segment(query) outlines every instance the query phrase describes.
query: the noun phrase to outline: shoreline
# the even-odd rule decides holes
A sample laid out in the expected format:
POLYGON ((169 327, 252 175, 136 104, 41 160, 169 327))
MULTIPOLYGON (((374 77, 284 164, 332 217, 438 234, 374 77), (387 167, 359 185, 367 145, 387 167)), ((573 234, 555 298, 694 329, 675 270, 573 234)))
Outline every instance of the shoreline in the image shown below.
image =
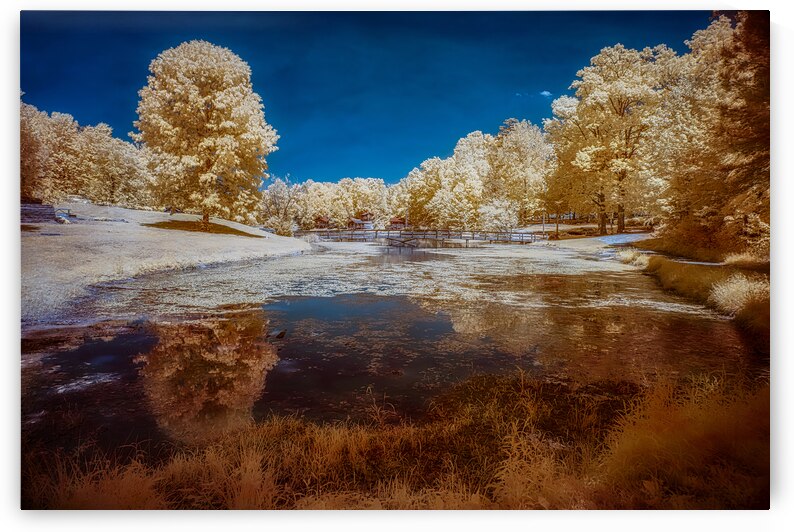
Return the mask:
POLYGON ((90 287, 100 283, 124 280, 147 274, 230 263, 247 260, 294 255, 309 251, 310 244, 302 240, 269 234, 239 223, 213 218, 212 222, 264 238, 249 238, 236 235, 212 234, 148 227, 143 224, 170 220, 189 221, 198 219, 198 215, 174 214, 95 205, 88 203, 70 203, 56 206, 69 209, 77 216, 71 224, 25 224, 28 228, 21 232, 21 324, 46 321, 47 316, 59 312, 80 297, 87 295, 90 287))
MULTIPOLYGON (((246 238, 234 235, 211 234, 146 227, 141 225, 159 219, 196 219, 195 215, 159 213, 85 204, 68 204, 68 208, 81 217, 76 223, 67 225, 37 224, 41 232, 22 231, 22 332, 31 332, 69 324, 57 323, 69 305, 78 305, 92 294, 92 288, 109 283, 123 282, 153 275, 176 273, 198 269, 209 269, 256 261, 290 257, 307 253, 340 252, 349 254, 351 258, 380 253, 388 247, 356 242, 311 242, 264 233, 265 238, 246 238), (177 250, 167 254, 153 254, 153 246, 177 243, 177 250), (90 259, 81 264, 79 251, 90 253, 90 259), (44 236, 48 230, 61 233, 57 236, 44 236), (113 263, 128 261, 121 268, 113 263), (67 261, 57 261, 65 256, 67 261), (79 253, 71 253, 73 247, 79 253)), ((527 246, 492 244, 478 248, 490 247, 514 258, 545 261, 555 256, 564 262, 565 254, 599 253, 611 246, 647 238, 647 233, 614 235, 537 243, 527 246)), ((260 236, 262 232, 257 229, 232 222, 212 219, 216 222, 260 236)), ((462 251, 454 248, 425 248, 423 252, 456 255, 462 251)), ((619 267, 625 267, 618 261, 608 261, 619 267)))

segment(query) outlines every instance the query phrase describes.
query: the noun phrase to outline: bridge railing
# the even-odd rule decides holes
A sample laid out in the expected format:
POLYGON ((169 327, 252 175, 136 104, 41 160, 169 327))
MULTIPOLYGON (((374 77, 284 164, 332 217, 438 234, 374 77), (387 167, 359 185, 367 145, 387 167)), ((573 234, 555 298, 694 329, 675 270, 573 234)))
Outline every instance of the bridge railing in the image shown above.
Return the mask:
POLYGON ((402 240, 409 239, 483 241, 498 243, 530 243, 548 239, 548 234, 536 232, 502 231, 474 231, 452 230, 421 230, 351 229, 321 229, 300 232, 300 235, 314 234, 322 239, 334 241, 372 241, 382 239, 397 239, 402 240))

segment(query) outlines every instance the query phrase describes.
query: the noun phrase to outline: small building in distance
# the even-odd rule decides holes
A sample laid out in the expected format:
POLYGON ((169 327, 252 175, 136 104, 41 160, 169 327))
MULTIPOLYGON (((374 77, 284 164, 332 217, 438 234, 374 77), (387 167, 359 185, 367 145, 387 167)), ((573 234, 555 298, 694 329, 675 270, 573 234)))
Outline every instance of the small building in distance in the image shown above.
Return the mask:
POLYGON ((402 230, 406 228, 406 221, 404 217, 392 217, 387 228, 387 229, 392 230, 402 230))
POLYGON ((314 227, 317 229, 327 229, 331 227, 330 218, 327 216, 317 216, 314 220, 314 227))
POLYGON ((348 225, 348 229, 357 230, 370 230, 374 229, 374 223, 370 220, 371 221, 366 221, 360 218, 353 217, 349 219, 348 225))

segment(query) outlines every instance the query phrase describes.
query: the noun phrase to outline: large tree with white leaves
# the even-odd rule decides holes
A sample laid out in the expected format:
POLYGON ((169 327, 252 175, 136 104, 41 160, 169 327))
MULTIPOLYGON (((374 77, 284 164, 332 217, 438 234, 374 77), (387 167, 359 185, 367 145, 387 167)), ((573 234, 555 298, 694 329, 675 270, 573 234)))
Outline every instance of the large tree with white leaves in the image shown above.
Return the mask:
POLYGON ((580 70, 572 86, 576 91, 578 102, 576 113, 578 124, 587 140, 584 146, 576 155, 576 164, 586 172, 606 173, 612 180, 618 214, 618 232, 623 232, 626 205, 644 184, 641 180, 638 152, 642 145, 647 139, 650 128, 650 120, 663 93, 669 65, 675 61, 675 53, 664 45, 640 50, 629 49, 619 44, 605 49, 591 59, 590 65, 580 70))
POLYGON ((44 183, 44 171, 48 157, 48 143, 49 117, 45 112, 40 111, 34 106, 21 102, 20 109, 20 148, 21 196, 27 199, 34 198, 43 199, 46 194, 46 183, 44 183))
POLYGON ((132 135, 135 140, 143 143, 150 155, 149 160, 157 182, 156 189, 160 204, 188 211, 200 212, 206 225, 211 215, 244 222, 252 220, 262 199, 260 190, 267 167, 265 157, 275 150, 278 136, 273 128, 266 123, 261 98, 252 90, 250 66, 233 52, 205 41, 190 41, 163 52, 151 63, 147 85, 139 92, 138 119, 135 124, 139 132, 132 135))
POLYGON ((119 205, 136 208, 150 205, 149 194, 151 190, 150 176, 141 150, 132 144, 113 137, 111 127, 101 123, 96 126, 86 126, 81 129, 78 142, 81 154, 81 169, 82 183, 81 194, 93 202, 106 205, 119 205))
POLYGON ((553 148, 547 141, 541 129, 526 120, 509 119, 505 122, 495 140, 491 156, 492 166, 491 179, 487 181, 486 194, 492 198, 505 198, 518 209, 519 223, 525 224, 542 211, 543 206, 540 199, 544 177, 550 170, 553 157, 553 148))
POLYGON ((739 12, 735 22, 725 16, 716 17, 707 28, 697 31, 687 43, 691 51, 671 63, 674 81, 665 92, 652 118, 651 140, 640 151, 647 173, 662 184, 658 197, 663 208, 664 234, 670 240, 685 242, 693 248, 741 251, 749 249, 761 255, 769 253, 769 115, 769 20, 767 12, 739 12))
POLYGON ((544 125, 548 138, 554 147, 557 163, 554 171, 546 175, 546 188, 555 202, 565 203, 568 207, 578 211, 595 212, 598 217, 599 234, 606 235, 607 211, 614 206, 614 183, 609 168, 609 157, 607 152, 597 146, 599 134, 597 128, 588 127, 581 112, 581 103, 579 99, 563 95, 552 103, 554 118, 546 121, 544 125))

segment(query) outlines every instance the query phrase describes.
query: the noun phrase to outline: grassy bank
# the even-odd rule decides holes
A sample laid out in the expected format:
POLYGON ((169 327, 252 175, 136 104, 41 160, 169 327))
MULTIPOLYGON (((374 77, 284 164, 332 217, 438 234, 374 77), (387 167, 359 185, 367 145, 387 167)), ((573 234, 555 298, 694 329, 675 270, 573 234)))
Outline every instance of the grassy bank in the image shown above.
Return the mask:
MULTIPOLYGON (((734 256, 728 262, 716 264, 697 264, 682 262, 660 256, 649 256, 634 250, 627 250, 619 253, 619 257, 623 262, 632 264, 655 276, 664 289, 673 291, 680 295, 716 309, 723 313, 734 317, 738 323, 750 331, 768 346, 770 330, 770 283, 767 262, 765 271, 764 263, 750 257, 734 256)), ((637 248, 646 242, 637 242, 637 248)))
POLYGON ((644 389, 628 382, 601 382, 580 386, 571 383, 533 380, 520 373, 510 377, 475 377, 432 405, 425 421, 415 423, 399 420, 381 405, 373 404, 370 424, 318 424, 295 418, 276 417, 225 437, 209 445, 179 452, 164 463, 148 464, 145 456, 124 464, 104 459, 29 453, 23 461, 23 506, 29 508, 316 508, 458 509, 605 508, 767 508, 769 489, 769 389, 766 383, 729 382, 712 378, 675 385, 663 383, 644 389))
POLYGON ((38 224, 40 231, 21 230, 21 308, 23 325, 49 319, 55 314, 70 311, 69 301, 88 295, 91 285, 153 273, 205 265, 297 254, 312 249, 308 243, 297 239, 268 235, 258 229, 231 221, 212 218, 212 235, 199 230, 198 215, 173 214, 80 203, 64 203, 57 208, 69 209, 75 216, 69 225, 38 224))
POLYGON ((657 238, 638 241, 632 244, 635 248, 695 261, 719 263, 736 268, 753 271, 769 273, 770 263, 768 256, 761 256, 748 252, 727 252, 719 249, 703 247, 669 238, 657 238))
POLYGON ((721 251, 711 248, 702 247, 697 245, 689 244, 684 241, 660 238, 652 238, 633 243, 633 246, 639 249, 670 255, 697 261, 710 262, 721 262, 725 254, 721 251))
POLYGON ((208 223, 205 228, 201 221, 185 220, 168 220, 150 223, 142 223, 141 226, 182 231, 186 231, 204 233, 234 235, 252 238, 264 238, 264 236, 256 235, 236 229, 225 225, 214 223, 208 223))

